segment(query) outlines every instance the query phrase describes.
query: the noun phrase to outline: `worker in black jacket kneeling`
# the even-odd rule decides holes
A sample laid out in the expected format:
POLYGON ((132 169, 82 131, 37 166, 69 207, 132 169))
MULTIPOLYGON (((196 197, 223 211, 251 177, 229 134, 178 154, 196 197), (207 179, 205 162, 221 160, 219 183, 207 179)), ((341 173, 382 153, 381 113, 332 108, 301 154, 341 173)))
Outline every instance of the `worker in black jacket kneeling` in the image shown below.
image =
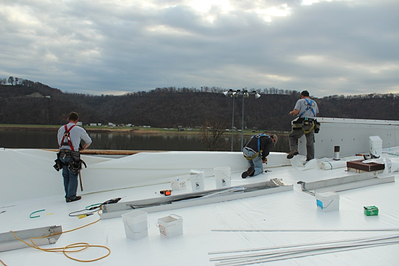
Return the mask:
POLYGON ((260 134, 252 136, 250 140, 244 145, 243 149, 243 153, 244 157, 248 160, 249 166, 248 170, 242 173, 242 178, 246 178, 249 176, 255 176, 263 173, 263 163, 267 163, 267 157, 275 144, 277 143, 278 139, 277 135, 273 134, 273 135, 260 134))

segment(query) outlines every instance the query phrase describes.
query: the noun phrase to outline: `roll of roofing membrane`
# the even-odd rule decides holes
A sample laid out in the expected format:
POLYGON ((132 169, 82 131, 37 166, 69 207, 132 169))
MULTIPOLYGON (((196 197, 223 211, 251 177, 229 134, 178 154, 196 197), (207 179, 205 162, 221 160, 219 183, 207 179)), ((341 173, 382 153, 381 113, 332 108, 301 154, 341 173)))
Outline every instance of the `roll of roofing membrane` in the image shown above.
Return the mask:
POLYGON ((346 161, 324 161, 320 163, 320 168, 326 170, 330 170, 340 168, 346 167, 346 161))

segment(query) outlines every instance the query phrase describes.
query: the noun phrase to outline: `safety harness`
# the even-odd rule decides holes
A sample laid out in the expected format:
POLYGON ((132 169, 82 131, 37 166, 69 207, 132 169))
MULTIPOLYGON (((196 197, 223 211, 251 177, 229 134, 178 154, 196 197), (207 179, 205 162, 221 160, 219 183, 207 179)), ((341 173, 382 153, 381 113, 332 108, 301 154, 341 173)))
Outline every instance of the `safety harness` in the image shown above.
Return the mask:
MULTIPOLYGON (((252 160, 259 156, 260 158, 262 155, 263 151, 261 149, 260 142, 260 138, 263 137, 270 137, 269 135, 263 134, 259 134, 257 135, 253 135, 248 143, 254 138, 257 138, 258 150, 259 151, 254 154, 254 155, 249 157, 249 156, 244 155, 244 157, 248 160, 252 160)), ((245 147, 249 149, 251 149, 246 146, 245 147)))
POLYGON ((306 107, 305 111, 302 112, 299 116, 299 118, 303 118, 304 119, 302 129, 303 130, 305 134, 307 134, 313 130, 315 126, 315 121, 311 120, 307 117, 302 117, 302 115, 310 109, 314 117, 316 116, 315 112, 312 105, 313 105, 313 100, 306 98, 303 99, 306 101, 306 107), (312 123, 312 126, 307 130, 305 130, 303 126, 311 123, 312 123))
POLYGON ((306 103, 306 107, 305 111, 304 111, 299 115, 300 119, 305 112, 306 112, 310 109, 313 114, 313 116, 316 116, 315 112, 312 106, 313 102, 314 101, 310 99, 310 102, 308 98, 304 98, 307 104, 306 103))
POLYGON ((65 131, 62 139, 60 145, 60 150, 58 154, 57 152, 57 159, 55 160, 55 164, 53 167, 58 171, 63 168, 63 164, 59 157, 61 157, 65 158, 66 157, 71 157, 71 158, 67 166, 69 170, 75 173, 80 173, 78 172, 82 169, 82 165, 83 163, 86 169, 88 167, 87 166, 85 162, 80 158, 80 154, 79 150, 75 151, 70 138, 70 132, 75 125, 72 125, 68 130, 67 125, 64 125, 65 131), (65 145, 70 145, 71 150, 61 149, 62 146, 67 146, 65 145))
POLYGON ((72 125, 68 130, 67 125, 64 125, 65 131, 62 139, 60 144, 60 148, 65 145, 69 145, 72 151, 74 151, 74 148, 71 141, 70 136, 70 132, 75 125, 72 125))

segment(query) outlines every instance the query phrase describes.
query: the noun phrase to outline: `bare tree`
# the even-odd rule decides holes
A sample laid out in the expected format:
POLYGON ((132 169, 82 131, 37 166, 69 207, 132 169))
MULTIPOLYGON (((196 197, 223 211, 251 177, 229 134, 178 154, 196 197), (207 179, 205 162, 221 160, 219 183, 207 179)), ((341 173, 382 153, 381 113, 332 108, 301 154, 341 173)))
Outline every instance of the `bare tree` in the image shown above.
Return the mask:
POLYGON ((226 132, 226 128, 228 127, 226 122, 216 121, 212 121, 206 120, 204 125, 202 125, 201 130, 201 140, 206 146, 209 151, 221 150, 225 150, 226 148, 226 143, 222 142, 221 139, 222 135, 226 132))

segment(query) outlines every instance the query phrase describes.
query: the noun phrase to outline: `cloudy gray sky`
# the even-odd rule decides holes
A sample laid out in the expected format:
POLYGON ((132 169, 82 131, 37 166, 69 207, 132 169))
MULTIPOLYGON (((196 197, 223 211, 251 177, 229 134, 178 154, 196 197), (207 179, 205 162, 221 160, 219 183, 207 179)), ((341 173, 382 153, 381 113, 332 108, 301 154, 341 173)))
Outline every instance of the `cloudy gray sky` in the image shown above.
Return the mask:
POLYGON ((285 90, 309 90, 313 96, 344 95, 371 93, 399 93, 399 0, 393 0, 285 0, 77 0, 0 0, 0 78, 12 76, 40 82, 67 92, 95 94, 123 94, 128 92, 152 90, 158 87, 182 87, 199 88, 203 86, 237 89, 241 88, 260 89, 273 87, 285 90))

